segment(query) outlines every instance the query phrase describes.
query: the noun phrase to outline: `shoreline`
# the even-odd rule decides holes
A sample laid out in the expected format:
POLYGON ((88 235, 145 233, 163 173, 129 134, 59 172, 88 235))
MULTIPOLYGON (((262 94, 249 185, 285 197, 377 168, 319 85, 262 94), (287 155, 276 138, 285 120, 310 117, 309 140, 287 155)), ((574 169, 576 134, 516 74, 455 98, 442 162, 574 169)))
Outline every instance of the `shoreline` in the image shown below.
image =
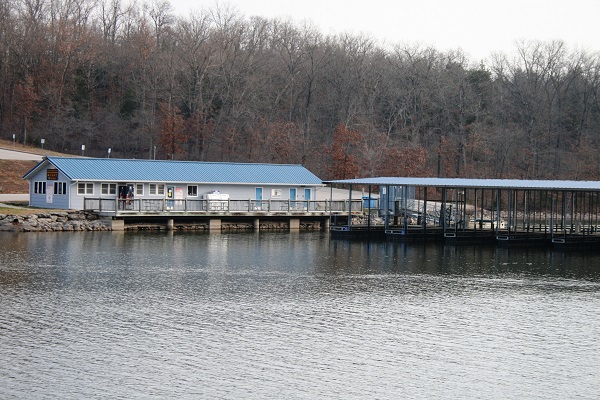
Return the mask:
POLYGON ((110 220, 102 220, 95 214, 79 211, 48 211, 44 212, 27 214, 0 214, 0 231, 17 232, 47 232, 70 231, 108 231, 112 230, 110 220))
MULTIPOLYGON (((124 224, 115 230, 112 218, 103 218, 93 213, 74 210, 60 211, 46 211, 35 213, 20 214, 4 213, 0 214, 0 232, 70 232, 93 231, 157 231, 170 230, 167 224, 156 222, 139 222, 128 225, 124 224)), ((209 221, 195 221, 191 220, 188 222, 173 224, 172 231, 211 231, 209 221)), ((223 221, 220 232, 243 231, 251 231, 257 229, 253 222, 229 221, 223 221)), ((258 227, 260 231, 286 231, 290 230, 289 223, 282 221, 261 221, 258 227)), ((314 231, 322 229, 320 222, 308 221, 299 224, 299 231, 314 231)))

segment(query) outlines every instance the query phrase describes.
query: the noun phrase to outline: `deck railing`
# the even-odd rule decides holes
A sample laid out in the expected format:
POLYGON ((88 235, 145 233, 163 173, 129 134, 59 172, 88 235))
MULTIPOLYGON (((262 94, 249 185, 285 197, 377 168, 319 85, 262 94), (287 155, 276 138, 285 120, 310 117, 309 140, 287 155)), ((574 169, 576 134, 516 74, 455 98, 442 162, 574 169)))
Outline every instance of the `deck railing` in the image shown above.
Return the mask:
POLYGON ((96 198, 84 198, 84 210, 107 214, 121 215, 132 214, 183 213, 193 214, 210 213, 226 214, 231 213, 239 214, 244 213, 250 214, 257 213, 282 214, 307 213, 346 213, 350 212, 354 213, 363 211, 361 200, 344 200, 340 201, 320 200, 251 200, 221 200, 199 199, 118 199, 96 198))

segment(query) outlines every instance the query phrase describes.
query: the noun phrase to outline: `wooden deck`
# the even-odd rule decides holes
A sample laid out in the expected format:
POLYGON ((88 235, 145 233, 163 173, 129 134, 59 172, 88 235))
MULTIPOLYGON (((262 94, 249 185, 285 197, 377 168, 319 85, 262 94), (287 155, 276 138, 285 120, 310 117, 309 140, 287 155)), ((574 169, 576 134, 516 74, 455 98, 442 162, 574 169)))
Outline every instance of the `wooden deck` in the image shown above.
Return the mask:
POLYGON ((167 217, 200 216, 231 216, 250 217, 273 216, 291 217, 296 216, 328 216, 334 214, 362 213, 362 204, 360 200, 328 201, 330 200, 312 201, 268 200, 238 200, 178 199, 174 200, 166 199, 120 199, 98 198, 85 198, 84 203, 84 210, 94 212, 99 215, 122 218, 143 216, 163 218, 167 217))

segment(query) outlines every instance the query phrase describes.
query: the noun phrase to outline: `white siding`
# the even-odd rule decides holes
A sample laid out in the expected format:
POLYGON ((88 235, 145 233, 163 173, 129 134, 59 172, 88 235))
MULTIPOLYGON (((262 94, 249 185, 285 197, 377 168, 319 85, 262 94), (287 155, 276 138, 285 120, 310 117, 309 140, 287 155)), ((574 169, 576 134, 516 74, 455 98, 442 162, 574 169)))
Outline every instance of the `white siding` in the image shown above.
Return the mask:
MULTIPOLYGON (((76 182, 68 180, 66 176, 59 171, 57 181, 47 179, 47 169, 55 166, 47 162, 40 167, 37 173, 29 177, 30 189, 30 204, 36 207, 66 209, 70 208, 80 210, 84 208, 84 198, 93 198, 116 199, 118 196, 119 186, 130 184, 137 184, 141 182, 100 182, 84 181, 76 182), (78 183, 93 183, 93 194, 78 194, 78 183), (53 194, 53 188, 54 182, 66 182, 67 194, 53 194), (117 194, 102 194, 102 183, 115 183, 117 194), (46 182, 46 194, 34 194, 34 182, 46 182)), ((258 184, 254 185, 226 184, 180 183, 164 183, 165 195, 150 195, 150 183, 164 184, 160 182, 143 182, 144 192, 143 196, 135 196, 135 198, 152 199, 161 199, 166 198, 167 187, 171 186, 182 189, 184 199, 188 197, 187 185, 198 185, 198 196, 189 198, 202 199, 207 194, 214 191, 218 191, 223 194, 228 194, 231 200, 244 200, 255 199, 256 187, 263 187, 263 200, 289 200, 289 189, 293 187, 297 188, 297 200, 313 200, 304 198, 304 187, 293 185, 264 185, 258 184), (277 189, 278 196, 273 197, 274 189, 277 189)), ((313 196, 316 192, 316 187, 309 187, 313 196)))

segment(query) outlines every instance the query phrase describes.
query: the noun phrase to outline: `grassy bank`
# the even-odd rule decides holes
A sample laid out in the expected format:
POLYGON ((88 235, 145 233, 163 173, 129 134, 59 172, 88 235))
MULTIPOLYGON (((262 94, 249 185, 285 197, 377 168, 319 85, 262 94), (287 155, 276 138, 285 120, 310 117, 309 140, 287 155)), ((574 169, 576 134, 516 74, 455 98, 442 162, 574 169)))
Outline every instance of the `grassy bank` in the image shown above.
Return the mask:
POLYGON ((0 175, 0 193, 7 194, 13 194, 28 193, 29 188, 27 181, 22 179, 23 175, 32 169, 38 163, 35 161, 7 160, 0 160, 0 171, 2 171, 0 175))
MULTIPOLYGON (((22 179, 23 175, 33 168, 38 163, 35 161, 9 160, 0 160, 0 194, 13 194, 28 193, 28 182, 22 179)), ((52 152, 38 148, 24 145, 6 140, 0 140, 0 148, 11 150, 24 152, 41 155, 70 156, 55 152, 52 152)))
POLYGON ((48 212, 55 211, 55 210, 36 208, 29 207, 26 203, 11 202, 9 203, 0 204, 0 214, 7 215, 30 215, 48 212))

